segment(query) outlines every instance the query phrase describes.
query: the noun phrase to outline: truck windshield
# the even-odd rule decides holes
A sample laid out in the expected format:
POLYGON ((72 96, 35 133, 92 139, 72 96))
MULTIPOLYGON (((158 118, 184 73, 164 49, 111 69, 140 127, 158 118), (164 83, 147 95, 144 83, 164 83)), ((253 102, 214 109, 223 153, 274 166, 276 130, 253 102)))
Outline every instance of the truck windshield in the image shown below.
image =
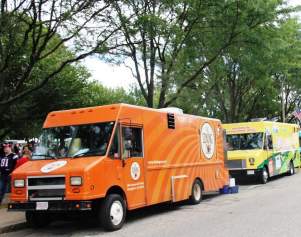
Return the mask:
POLYGON ((248 133, 246 134, 237 134, 227 135, 227 146, 228 150, 246 150, 259 149, 263 149, 263 133, 248 133))
POLYGON ((33 159, 40 159, 61 158, 72 157, 70 158, 89 156, 102 156, 106 154, 107 149, 110 139, 114 125, 114 122, 106 122, 104 123, 90 124, 69 126, 57 127, 43 129, 42 135, 40 137, 39 141, 40 141, 33 154, 33 159))

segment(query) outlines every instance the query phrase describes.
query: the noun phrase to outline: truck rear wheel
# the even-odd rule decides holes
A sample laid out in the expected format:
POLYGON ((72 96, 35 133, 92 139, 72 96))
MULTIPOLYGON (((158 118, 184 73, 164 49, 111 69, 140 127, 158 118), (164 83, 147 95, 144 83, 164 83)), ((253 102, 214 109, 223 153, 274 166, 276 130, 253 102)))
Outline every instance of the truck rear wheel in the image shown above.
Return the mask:
POLYGON ((34 228, 41 228, 47 226, 51 221, 50 217, 46 214, 48 213, 42 213, 31 211, 26 211, 25 215, 27 224, 31 227, 34 228))
POLYGON ((293 161, 290 161, 289 165, 288 174, 289 176, 290 174, 290 176, 295 174, 295 169, 293 161))
POLYGON ((202 200, 202 184, 199 179, 196 179, 193 184, 192 187, 192 189, 190 199, 190 203, 194 205, 197 204, 199 204, 202 200))
POLYGON ((105 230, 112 231, 118 230, 122 227, 125 221, 126 211, 126 205, 124 199, 118 194, 109 194, 103 201, 101 205, 100 206, 99 218, 105 230))

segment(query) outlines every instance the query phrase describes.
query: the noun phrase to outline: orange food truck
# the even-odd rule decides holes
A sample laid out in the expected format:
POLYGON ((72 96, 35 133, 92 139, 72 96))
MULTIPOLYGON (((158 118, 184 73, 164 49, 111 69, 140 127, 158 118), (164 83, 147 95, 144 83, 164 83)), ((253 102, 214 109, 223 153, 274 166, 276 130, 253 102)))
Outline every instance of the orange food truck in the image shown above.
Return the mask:
POLYGON ((26 211, 26 221, 33 227, 41 227, 49 223, 52 213, 74 211, 92 211, 96 214, 98 222, 107 230, 116 230, 121 228, 125 220, 126 211, 164 202, 176 202, 189 199, 193 205, 200 202, 204 193, 211 191, 217 191, 229 182, 228 172, 224 164, 224 151, 223 130, 219 120, 189 115, 164 109, 153 109, 123 104, 111 105, 51 112, 44 123, 42 135, 31 160, 15 170, 12 175, 12 192, 10 197, 11 201, 8 206, 8 211, 26 211))

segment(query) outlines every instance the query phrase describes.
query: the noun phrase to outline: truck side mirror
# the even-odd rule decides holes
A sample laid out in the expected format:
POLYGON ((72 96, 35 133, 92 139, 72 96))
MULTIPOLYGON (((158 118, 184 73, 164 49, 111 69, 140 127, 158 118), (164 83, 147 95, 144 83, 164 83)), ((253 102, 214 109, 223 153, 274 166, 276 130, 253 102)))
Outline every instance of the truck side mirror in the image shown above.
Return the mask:
POLYGON ((132 149, 133 145, 132 147, 132 141, 130 140, 125 140, 124 143, 124 149, 122 157, 122 162, 124 167, 125 163, 125 160, 130 157, 130 153, 132 149))
POLYGON ((131 139, 132 135, 132 131, 131 128, 127 127, 125 127, 123 131, 123 135, 125 140, 127 141, 131 139))
POLYGON ((125 147, 125 150, 128 151, 132 150, 133 145, 132 147, 132 141, 130 140, 125 140, 125 145, 124 143, 125 147))

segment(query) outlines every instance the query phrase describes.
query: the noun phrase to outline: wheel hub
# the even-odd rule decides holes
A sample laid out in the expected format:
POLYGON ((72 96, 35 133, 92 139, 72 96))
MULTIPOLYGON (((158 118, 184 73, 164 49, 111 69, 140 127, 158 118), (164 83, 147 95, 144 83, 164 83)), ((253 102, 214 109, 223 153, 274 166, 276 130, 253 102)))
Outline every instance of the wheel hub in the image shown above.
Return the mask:
POLYGON ((201 197, 201 190, 200 186, 196 184, 194 187, 194 196, 196 200, 199 200, 201 197))
POLYGON ((114 201, 112 204, 110 211, 110 215, 112 223, 115 225, 116 225, 120 224, 123 218, 124 213, 123 208, 123 207, 120 201, 114 201))
POLYGON ((263 177, 265 181, 268 179, 268 174, 266 170, 264 170, 263 173, 263 177))

